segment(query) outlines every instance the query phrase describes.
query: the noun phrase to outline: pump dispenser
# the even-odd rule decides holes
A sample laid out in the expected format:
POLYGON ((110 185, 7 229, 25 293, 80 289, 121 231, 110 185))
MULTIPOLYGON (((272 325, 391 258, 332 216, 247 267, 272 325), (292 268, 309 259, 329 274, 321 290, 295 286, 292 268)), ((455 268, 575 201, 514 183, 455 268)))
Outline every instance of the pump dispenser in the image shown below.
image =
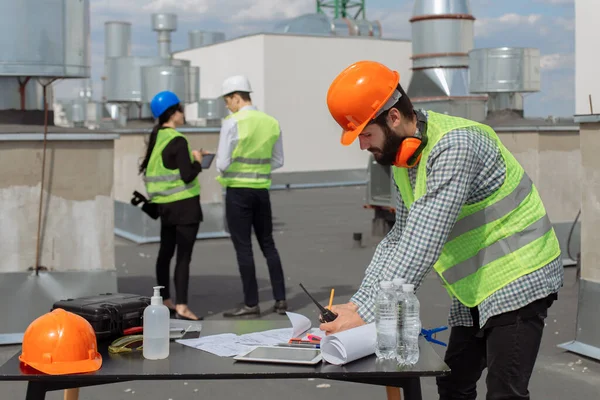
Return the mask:
POLYGON ((144 310, 143 323, 143 355, 145 359, 156 360, 168 358, 169 352, 169 340, 170 318, 169 309, 163 304, 163 300, 160 291, 164 286, 154 286, 154 294, 151 298, 151 305, 144 310))

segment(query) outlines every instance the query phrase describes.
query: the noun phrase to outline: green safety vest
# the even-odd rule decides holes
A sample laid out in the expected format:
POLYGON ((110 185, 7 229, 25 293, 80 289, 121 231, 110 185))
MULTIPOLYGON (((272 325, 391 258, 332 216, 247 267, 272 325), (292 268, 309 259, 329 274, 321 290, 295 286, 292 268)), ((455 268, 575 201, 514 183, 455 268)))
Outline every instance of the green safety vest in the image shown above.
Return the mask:
POLYGON ((238 142, 231 155, 231 164, 217 179, 222 186, 227 187, 262 188, 271 188, 271 161, 273 148, 280 135, 280 127, 278 121, 265 113, 257 110, 247 109, 230 115, 226 118, 234 118, 237 123, 238 142))
POLYGON ((398 186, 404 203, 409 210, 412 203, 426 193, 426 168, 428 156, 435 144, 447 133, 453 130, 473 126, 483 129, 497 144, 506 165, 506 175, 502 186, 487 198, 477 203, 464 205, 434 267, 449 295, 455 297, 467 307, 474 307, 495 292, 511 282, 546 265, 561 254, 558 240, 536 188, 520 164, 505 147, 491 127, 477 122, 428 111, 427 131, 428 143, 423 152, 418 166, 414 194, 406 168, 393 167, 394 180, 398 186))
MULTIPOLYGON (((180 171, 177 169, 169 169, 164 166, 162 158, 162 153, 166 146, 176 137, 183 137, 185 140, 185 136, 173 129, 169 128, 161 128, 158 133, 155 145, 151 154, 144 178, 146 189, 152 203, 169 203, 200 195, 200 185, 197 178, 187 184, 181 179, 180 171)), ((188 143, 188 149, 190 153, 190 160, 194 160, 188 143)))

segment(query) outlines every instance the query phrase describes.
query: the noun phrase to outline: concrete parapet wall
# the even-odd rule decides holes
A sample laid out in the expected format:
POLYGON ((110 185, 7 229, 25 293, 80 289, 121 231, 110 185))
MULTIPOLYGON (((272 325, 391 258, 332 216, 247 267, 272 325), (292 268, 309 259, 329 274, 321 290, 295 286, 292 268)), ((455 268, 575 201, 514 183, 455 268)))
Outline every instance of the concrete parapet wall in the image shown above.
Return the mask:
MULTIPOLYGON (((108 135, 90 140, 69 140, 67 134, 57 134, 47 142, 46 165, 42 211, 40 264, 52 271, 74 271, 111 270, 115 268, 114 254, 113 183, 113 141, 108 135)), ((0 203, 2 207, 2 221, 0 229, 0 272, 24 272, 36 265, 36 246, 42 165, 42 135, 22 135, 28 139, 20 140, 18 135, 0 135, 0 203)))

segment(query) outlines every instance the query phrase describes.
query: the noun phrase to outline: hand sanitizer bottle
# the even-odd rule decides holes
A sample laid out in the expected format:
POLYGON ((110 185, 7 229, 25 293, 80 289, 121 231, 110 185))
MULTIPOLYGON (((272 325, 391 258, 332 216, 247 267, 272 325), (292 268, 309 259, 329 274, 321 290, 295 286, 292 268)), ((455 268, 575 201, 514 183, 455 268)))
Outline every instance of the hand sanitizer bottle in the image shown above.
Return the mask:
POLYGON ((160 294, 160 290, 164 286, 154 286, 154 294, 151 298, 151 305, 147 306, 144 311, 143 320, 143 355, 145 359, 156 360, 168 358, 169 352, 170 314, 168 308, 164 305, 160 294))

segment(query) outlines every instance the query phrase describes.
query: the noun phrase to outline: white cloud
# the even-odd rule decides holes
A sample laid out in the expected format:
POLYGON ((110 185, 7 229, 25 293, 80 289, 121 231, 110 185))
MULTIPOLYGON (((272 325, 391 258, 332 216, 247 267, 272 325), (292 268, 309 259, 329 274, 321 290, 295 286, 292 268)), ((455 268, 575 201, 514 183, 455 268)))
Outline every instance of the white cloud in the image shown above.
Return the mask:
POLYGON ((510 13, 494 18, 480 18, 476 19, 474 29, 476 37, 487 37, 492 36, 503 30, 510 29, 517 27, 521 28, 529 26, 535 26, 541 21, 542 16, 538 14, 522 15, 514 13, 510 13))
POLYGON ((570 4, 574 4, 574 1, 576 0, 534 0, 534 2, 539 3, 543 3, 555 5, 570 4))
POLYGON ((411 25, 409 21, 412 15, 412 4, 405 3, 404 6, 395 7, 393 10, 386 9, 370 10, 367 15, 367 19, 371 21, 379 21, 382 27, 382 36, 385 38, 391 38, 410 39, 411 35, 411 25))
POLYGON ((555 53, 551 54, 542 55, 540 59, 540 65, 542 70, 546 70, 551 71, 551 70, 570 69, 574 68, 574 54, 566 54, 555 53))
POLYGON ((224 24, 235 22, 265 21, 283 18, 291 18, 305 13, 314 12, 314 0, 229 0, 225 2, 221 0, 122 0, 97 0, 93 2, 94 11, 101 13, 138 15, 143 12, 149 14, 159 12, 176 13, 180 21, 190 21, 205 20, 218 17, 224 24))

